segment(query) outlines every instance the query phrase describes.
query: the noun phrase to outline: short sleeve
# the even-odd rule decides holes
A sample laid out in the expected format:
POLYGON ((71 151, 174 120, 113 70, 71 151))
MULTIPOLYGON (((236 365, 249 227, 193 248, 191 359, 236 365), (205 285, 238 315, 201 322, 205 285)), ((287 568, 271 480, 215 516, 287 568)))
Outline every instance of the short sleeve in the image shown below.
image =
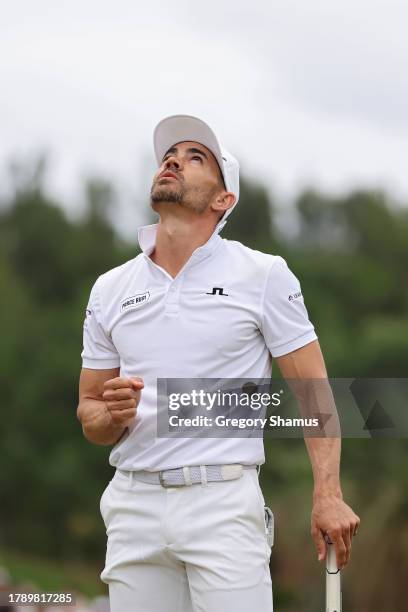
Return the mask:
POLYGON ((120 357, 116 349, 112 340, 104 327, 101 308, 98 284, 98 279, 92 288, 85 314, 83 329, 83 350, 81 354, 83 367, 94 369, 108 369, 120 366, 120 357))
POLYGON ((266 343, 272 356, 276 358, 291 352, 317 339, 313 324, 310 322, 302 294, 299 280, 292 272, 283 258, 278 256, 276 261, 272 265, 269 271, 264 290, 262 308, 262 332, 266 343))

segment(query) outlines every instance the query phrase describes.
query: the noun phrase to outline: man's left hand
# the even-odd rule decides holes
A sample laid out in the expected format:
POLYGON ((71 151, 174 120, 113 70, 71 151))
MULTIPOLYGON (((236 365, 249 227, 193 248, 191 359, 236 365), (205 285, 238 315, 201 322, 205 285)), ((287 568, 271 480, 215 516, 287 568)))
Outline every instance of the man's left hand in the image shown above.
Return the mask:
POLYGON ((318 554, 318 560, 322 561, 326 559, 327 551, 327 545, 323 535, 327 534, 332 542, 336 551, 337 568, 342 569, 349 563, 352 539, 357 532, 361 520, 343 500, 341 496, 332 494, 321 494, 314 496, 311 520, 311 533, 315 543, 318 554))

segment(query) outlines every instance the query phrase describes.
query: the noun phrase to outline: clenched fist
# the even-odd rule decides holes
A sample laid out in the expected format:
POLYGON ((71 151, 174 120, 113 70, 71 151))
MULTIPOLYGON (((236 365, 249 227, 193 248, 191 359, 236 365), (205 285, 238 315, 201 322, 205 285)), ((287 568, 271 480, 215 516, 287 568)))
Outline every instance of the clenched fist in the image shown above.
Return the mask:
POLYGON ((144 384, 142 379, 138 377, 127 378, 117 377, 104 382, 104 391, 102 396, 114 425, 128 425, 135 417, 141 394, 144 384))

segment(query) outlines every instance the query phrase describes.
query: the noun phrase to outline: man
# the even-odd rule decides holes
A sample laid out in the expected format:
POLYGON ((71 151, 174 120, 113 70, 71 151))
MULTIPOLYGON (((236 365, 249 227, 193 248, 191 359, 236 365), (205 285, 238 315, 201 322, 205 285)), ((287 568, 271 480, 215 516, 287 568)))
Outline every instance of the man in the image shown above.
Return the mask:
MULTIPOLYGON (((161 437, 157 435, 157 378, 270 378, 272 356, 286 379, 325 379, 327 374, 314 327, 309 321, 298 281, 281 257, 254 251, 237 242, 224 240, 218 235, 239 198, 239 165, 232 155, 222 148, 211 128, 197 117, 171 116, 160 122, 154 132, 154 146, 158 165, 151 191, 151 207, 159 214, 160 223, 138 229, 142 254, 99 277, 92 288, 84 326, 83 368, 80 379, 78 415, 86 438, 96 444, 114 445, 109 460, 117 471, 101 497, 101 511, 108 534, 106 564, 100 578, 108 584, 112 612, 136 611, 161 612, 220 612, 228 607, 235 612, 272 612, 272 588, 269 567, 270 549, 265 532, 264 503, 256 467, 265 462, 262 438, 161 437)), ((310 438, 306 440, 314 475, 312 532, 320 560, 326 556, 325 532, 332 538, 339 568, 349 561, 351 542, 360 520, 343 500, 339 480, 340 438, 310 438)))

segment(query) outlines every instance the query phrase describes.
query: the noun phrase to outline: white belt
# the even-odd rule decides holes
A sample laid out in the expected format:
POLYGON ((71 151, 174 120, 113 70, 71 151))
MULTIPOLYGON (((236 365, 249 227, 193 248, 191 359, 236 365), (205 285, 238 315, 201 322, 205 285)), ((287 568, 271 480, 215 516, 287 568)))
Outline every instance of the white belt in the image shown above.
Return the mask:
MULTIPOLYGON (((228 464, 226 465, 214 465, 188 466, 155 472, 151 472, 146 470, 132 471, 132 478, 151 484, 159 484, 165 487, 180 487, 189 485, 214 481, 221 481, 237 479, 241 477, 244 469, 254 469, 258 467, 257 465, 228 464)), ((131 472, 123 470, 117 470, 121 473, 129 476, 131 472)))

